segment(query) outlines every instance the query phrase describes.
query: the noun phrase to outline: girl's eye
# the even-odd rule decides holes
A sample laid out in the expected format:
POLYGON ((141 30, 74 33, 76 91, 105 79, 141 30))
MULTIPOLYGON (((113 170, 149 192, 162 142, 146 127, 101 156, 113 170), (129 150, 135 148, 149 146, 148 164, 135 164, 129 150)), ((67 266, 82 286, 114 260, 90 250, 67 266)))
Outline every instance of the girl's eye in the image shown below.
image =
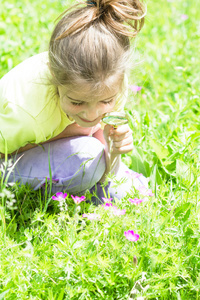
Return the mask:
POLYGON ((102 101, 102 103, 107 104, 111 104, 113 101, 113 99, 112 99, 108 101, 102 101))
POLYGON ((81 102, 71 102, 71 104, 75 106, 80 106, 84 104, 81 102))

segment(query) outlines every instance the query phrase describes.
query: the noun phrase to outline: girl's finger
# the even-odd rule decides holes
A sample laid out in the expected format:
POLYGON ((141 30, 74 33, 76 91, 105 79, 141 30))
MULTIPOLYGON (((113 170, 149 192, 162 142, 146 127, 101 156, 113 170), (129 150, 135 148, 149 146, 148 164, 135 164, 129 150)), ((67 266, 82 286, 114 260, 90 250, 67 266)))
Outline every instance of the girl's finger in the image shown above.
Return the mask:
POLYGON ((114 130, 112 125, 107 125, 109 124, 105 125, 103 132, 104 137, 107 142, 109 138, 109 136, 113 135, 111 134, 113 131, 114 130))
POLYGON ((114 141, 119 142, 117 141, 121 141, 127 138, 132 137, 132 131, 127 132, 122 134, 115 134, 115 133, 111 136, 113 140, 114 141))
POLYGON ((118 148, 125 147, 123 146, 131 145, 132 147, 133 141, 132 136, 128 137, 120 141, 113 141, 113 147, 118 148))
POLYGON ((124 124, 126 125, 121 125, 114 129, 113 134, 119 135, 124 134, 130 132, 128 131, 132 132, 128 124, 124 124))
POLYGON ((133 144, 130 144, 123 146, 119 148, 115 148, 114 146, 113 150, 113 154, 125 154, 133 150, 133 144))

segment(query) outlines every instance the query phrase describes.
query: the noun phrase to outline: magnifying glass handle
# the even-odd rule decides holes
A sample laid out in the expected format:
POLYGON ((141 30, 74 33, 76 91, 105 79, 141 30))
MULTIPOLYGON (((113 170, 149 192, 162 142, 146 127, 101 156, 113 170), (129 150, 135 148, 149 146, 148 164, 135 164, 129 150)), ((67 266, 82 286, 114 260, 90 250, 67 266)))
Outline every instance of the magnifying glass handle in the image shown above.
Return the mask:
MULTIPOLYGON (((108 140, 108 150, 106 156, 106 166, 107 164, 106 173, 109 174, 112 170, 115 174, 116 162, 117 164, 118 155, 112 159, 113 145, 113 141, 111 137, 109 135, 108 140)), ((114 127, 114 128, 118 128, 116 127, 118 126, 114 127)))
POLYGON ((108 173, 111 171, 111 155, 113 146, 113 142, 110 136, 108 139, 109 140, 108 151, 107 155, 108 155, 107 167, 108 173))

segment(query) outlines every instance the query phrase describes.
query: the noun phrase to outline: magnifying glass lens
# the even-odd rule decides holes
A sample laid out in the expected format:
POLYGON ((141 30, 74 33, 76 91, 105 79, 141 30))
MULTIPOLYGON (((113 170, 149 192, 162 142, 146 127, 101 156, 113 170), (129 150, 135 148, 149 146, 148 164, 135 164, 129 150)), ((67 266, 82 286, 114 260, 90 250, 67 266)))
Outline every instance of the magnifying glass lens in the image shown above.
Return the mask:
POLYGON ((104 123, 115 126, 123 125, 128 123, 128 120, 125 114, 126 113, 120 113, 114 112, 116 113, 109 113, 104 116, 102 120, 103 120, 104 123))

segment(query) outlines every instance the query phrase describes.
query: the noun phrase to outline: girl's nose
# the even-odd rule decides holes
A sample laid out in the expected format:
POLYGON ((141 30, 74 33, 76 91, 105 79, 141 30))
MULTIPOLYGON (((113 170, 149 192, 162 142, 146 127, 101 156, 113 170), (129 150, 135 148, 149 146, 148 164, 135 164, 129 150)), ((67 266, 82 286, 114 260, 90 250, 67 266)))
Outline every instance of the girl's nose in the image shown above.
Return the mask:
POLYGON ((99 117, 100 116, 100 112, 99 111, 96 107, 91 107, 93 108, 88 108, 85 112, 85 118, 89 121, 93 121, 99 117))

